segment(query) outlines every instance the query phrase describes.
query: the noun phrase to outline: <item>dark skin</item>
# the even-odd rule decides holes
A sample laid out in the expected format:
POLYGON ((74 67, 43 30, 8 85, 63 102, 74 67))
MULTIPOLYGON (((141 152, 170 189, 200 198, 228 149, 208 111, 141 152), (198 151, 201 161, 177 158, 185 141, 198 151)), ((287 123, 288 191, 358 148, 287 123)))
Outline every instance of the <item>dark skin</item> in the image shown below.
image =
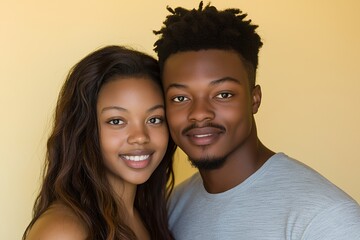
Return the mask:
POLYGON ((262 144, 256 135, 256 129, 254 129, 253 136, 252 142, 247 144, 247 146, 244 146, 244 151, 236 156, 242 161, 229 158, 226 163, 221 167, 217 169, 211 170, 199 170, 200 173, 203 180, 205 189, 210 193, 219 193, 224 192, 236 186, 244 181, 261 167, 274 153, 262 144))
POLYGON ((219 193, 230 189, 241 183, 259 169, 274 153, 263 145, 258 138, 254 116, 257 112, 261 102, 261 86, 250 87, 249 75, 241 57, 235 51, 209 49, 209 50, 181 52, 171 55, 165 62, 163 74, 163 84, 165 92, 167 118, 171 134, 175 142, 189 157, 194 164, 206 162, 213 162, 225 159, 221 166, 214 169, 199 168, 206 190, 210 193, 219 193))

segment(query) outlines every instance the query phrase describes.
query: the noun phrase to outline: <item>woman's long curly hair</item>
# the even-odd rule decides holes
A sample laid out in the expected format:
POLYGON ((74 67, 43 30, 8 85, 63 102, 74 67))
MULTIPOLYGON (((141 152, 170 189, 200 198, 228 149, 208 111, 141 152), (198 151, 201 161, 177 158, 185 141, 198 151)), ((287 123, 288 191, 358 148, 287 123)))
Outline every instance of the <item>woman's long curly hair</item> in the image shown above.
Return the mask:
MULTIPOLYGON (((60 202, 70 208, 86 225, 89 230, 88 239, 136 239, 135 233, 126 225, 120 213, 124 211, 109 183, 105 175, 105 169, 100 149, 96 107, 99 92, 102 85, 116 76, 127 77, 147 77, 157 83, 161 90, 161 83, 158 62, 150 56, 134 50, 118 46, 107 46, 88 55, 72 68, 61 90, 57 103, 53 128, 47 143, 46 160, 43 175, 43 184, 34 205, 33 218, 24 233, 23 239, 40 216, 55 202, 60 202)), ((174 185, 174 178, 172 164, 172 157, 176 147, 170 136, 169 143, 165 156, 148 181, 138 186, 134 205, 139 212, 150 234, 151 239, 173 239, 168 229, 166 203, 168 197, 174 185)))

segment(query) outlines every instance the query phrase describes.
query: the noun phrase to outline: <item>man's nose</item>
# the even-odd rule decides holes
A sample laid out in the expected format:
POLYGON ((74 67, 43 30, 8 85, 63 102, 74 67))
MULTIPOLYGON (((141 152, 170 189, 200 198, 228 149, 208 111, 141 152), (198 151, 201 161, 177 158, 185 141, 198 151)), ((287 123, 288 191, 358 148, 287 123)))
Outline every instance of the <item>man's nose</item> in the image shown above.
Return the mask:
POLYGON ((200 122, 214 119, 215 115, 215 113, 211 104, 208 100, 200 99, 198 99, 193 101, 188 117, 190 121, 196 121, 200 122))

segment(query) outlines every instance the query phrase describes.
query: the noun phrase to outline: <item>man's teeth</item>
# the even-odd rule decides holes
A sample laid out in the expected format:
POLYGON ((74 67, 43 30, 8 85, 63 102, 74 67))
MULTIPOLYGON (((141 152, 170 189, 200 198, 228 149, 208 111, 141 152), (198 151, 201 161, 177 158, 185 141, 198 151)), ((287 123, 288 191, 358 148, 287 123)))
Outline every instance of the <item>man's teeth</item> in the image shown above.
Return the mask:
POLYGON ((198 135, 194 135, 194 137, 199 138, 208 137, 212 135, 213 134, 200 134, 198 135))
POLYGON ((124 156, 126 155, 122 156, 127 160, 134 161, 142 161, 147 159, 147 157, 148 159, 150 155, 146 155, 134 156, 124 156))

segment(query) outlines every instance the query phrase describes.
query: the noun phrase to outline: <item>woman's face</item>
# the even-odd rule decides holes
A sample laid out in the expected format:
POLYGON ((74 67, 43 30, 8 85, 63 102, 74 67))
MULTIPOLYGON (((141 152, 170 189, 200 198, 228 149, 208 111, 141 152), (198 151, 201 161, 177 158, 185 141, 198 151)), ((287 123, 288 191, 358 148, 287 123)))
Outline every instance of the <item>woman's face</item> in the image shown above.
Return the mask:
POLYGON ((165 117, 164 103, 161 89, 151 79, 143 78, 130 77, 128 78, 117 78, 103 85, 98 95, 97 110, 98 125, 100 140, 100 145, 108 178, 111 183, 118 182, 134 184, 135 185, 145 183, 159 164, 165 154, 168 142, 168 132, 165 117))

